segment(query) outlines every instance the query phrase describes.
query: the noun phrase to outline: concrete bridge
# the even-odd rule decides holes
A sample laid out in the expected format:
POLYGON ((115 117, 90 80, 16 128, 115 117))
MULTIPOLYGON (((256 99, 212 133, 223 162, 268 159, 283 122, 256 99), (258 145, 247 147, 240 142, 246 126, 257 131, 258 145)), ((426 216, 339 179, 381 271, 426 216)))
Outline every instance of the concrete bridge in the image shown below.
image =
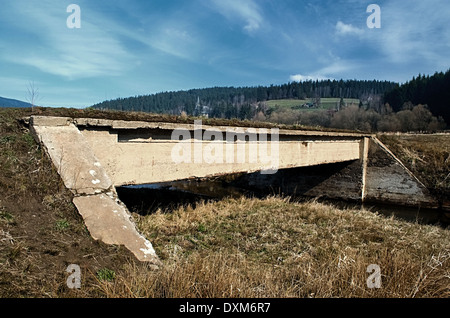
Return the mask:
MULTIPOLYGON (((109 244, 125 245, 140 260, 158 264, 158 258, 150 242, 137 231, 129 211, 117 196, 116 187, 124 185, 145 184, 239 173, 247 173, 257 177, 256 183, 273 182, 277 175, 288 175, 291 168, 326 166, 338 163, 348 163, 325 179, 308 186, 303 192, 307 195, 363 201, 378 201, 417 206, 436 207, 436 203, 427 190, 375 136, 367 134, 294 130, 268 129, 221 126, 205 126, 198 122, 191 124, 183 124, 80 118, 33 116, 30 120, 30 129, 49 155, 58 171, 66 187, 74 193, 74 203, 83 218, 90 233, 94 238, 109 244)), ((301 177, 290 176, 290 183, 301 188, 301 177)))

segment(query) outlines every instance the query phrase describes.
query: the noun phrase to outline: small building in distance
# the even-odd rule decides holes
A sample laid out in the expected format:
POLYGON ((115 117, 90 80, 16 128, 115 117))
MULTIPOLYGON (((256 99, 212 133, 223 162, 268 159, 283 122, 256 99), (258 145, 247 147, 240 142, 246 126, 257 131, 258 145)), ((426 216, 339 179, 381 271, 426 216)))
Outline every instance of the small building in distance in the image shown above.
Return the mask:
POLYGON ((210 108, 209 106, 201 105, 199 97, 198 96, 195 108, 195 114, 193 115, 207 118, 209 117, 210 110, 210 108))

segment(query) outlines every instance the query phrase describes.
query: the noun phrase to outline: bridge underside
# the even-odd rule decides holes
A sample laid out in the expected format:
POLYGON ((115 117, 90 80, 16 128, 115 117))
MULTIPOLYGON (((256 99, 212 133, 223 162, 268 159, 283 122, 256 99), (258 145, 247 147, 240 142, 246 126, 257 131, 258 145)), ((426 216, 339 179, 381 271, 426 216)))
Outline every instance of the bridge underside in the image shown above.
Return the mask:
MULTIPOLYGON (((234 127, 212 127, 181 124, 120 121, 88 118, 42 117, 30 118, 30 127, 38 141, 42 143, 66 185, 74 194, 74 203, 83 217, 92 236, 109 244, 125 245, 141 260, 158 264, 158 258, 150 242, 137 232, 127 208, 117 197, 115 187, 123 185, 155 183, 236 173, 263 172, 254 174, 255 183, 275 183, 277 171, 290 168, 314 166, 333 163, 347 162, 344 168, 326 180, 322 180, 306 191, 308 195, 366 201, 378 201, 432 207, 438 205, 426 189, 375 136, 351 133, 279 130, 276 136, 269 131, 234 127), (253 131, 258 136, 253 140, 253 131)), ((288 174, 290 184, 302 186, 301 182, 288 174)))

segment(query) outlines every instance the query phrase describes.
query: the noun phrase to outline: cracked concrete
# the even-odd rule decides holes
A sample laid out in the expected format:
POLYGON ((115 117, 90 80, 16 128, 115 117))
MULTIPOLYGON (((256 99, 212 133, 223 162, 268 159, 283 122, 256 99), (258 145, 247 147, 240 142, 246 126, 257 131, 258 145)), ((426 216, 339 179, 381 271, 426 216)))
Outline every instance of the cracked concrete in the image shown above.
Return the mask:
POLYGON ((31 122, 31 128, 35 136, 44 147, 58 171, 66 187, 74 193, 73 202, 82 216, 89 232, 94 239, 103 241, 107 244, 123 245, 131 251, 138 260, 158 265, 159 261, 151 243, 138 232, 130 214, 117 197, 112 182, 91 148, 86 139, 70 119, 64 118, 33 118, 31 122))
POLYGON ((114 196, 110 195, 102 194, 75 197, 73 201, 78 210, 82 216, 91 235, 94 239, 102 241, 107 244, 118 245, 122 245, 134 253, 137 259, 141 261, 147 261, 158 265, 159 261, 151 243, 143 236, 135 230, 136 226, 126 208, 114 196))

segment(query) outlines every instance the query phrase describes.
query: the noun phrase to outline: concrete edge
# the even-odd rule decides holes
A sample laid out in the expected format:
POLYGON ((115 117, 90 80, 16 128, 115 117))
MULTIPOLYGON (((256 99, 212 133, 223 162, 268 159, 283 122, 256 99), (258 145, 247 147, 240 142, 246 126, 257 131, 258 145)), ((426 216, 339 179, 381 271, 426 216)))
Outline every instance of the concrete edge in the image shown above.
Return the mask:
MULTIPOLYGON (((29 121, 31 125, 58 126, 65 126, 71 123, 77 126, 110 127, 113 129, 159 129, 166 130, 185 129, 193 132, 197 126, 193 124, 156 122, 135 121, 117 120, 104 119, 86 118, 56 117, 50 116, 31 116, 29 121)), ((285 129, 275 128, 240 127, 236 126, 214 126, 202 124, 202 129, 225 131, 247 131, 254 128, 257 132, 263 130, 269 132, 273 129, 276 129, 278 134, 283 135, 295 135, 335 137, 351 137, 355 138, 374 137, 376 134, 351 132, 338 132, 322 131, 285 129)))
POLYGON ((393 154, 386 145, 385 145, 376 137, 372 137, 372 140, 384 151, 394 159, 397 163, 401 165, 404 170, 418 183, 429 193, 429 191, 427 187, 407 168, 400 159, 393 154))

